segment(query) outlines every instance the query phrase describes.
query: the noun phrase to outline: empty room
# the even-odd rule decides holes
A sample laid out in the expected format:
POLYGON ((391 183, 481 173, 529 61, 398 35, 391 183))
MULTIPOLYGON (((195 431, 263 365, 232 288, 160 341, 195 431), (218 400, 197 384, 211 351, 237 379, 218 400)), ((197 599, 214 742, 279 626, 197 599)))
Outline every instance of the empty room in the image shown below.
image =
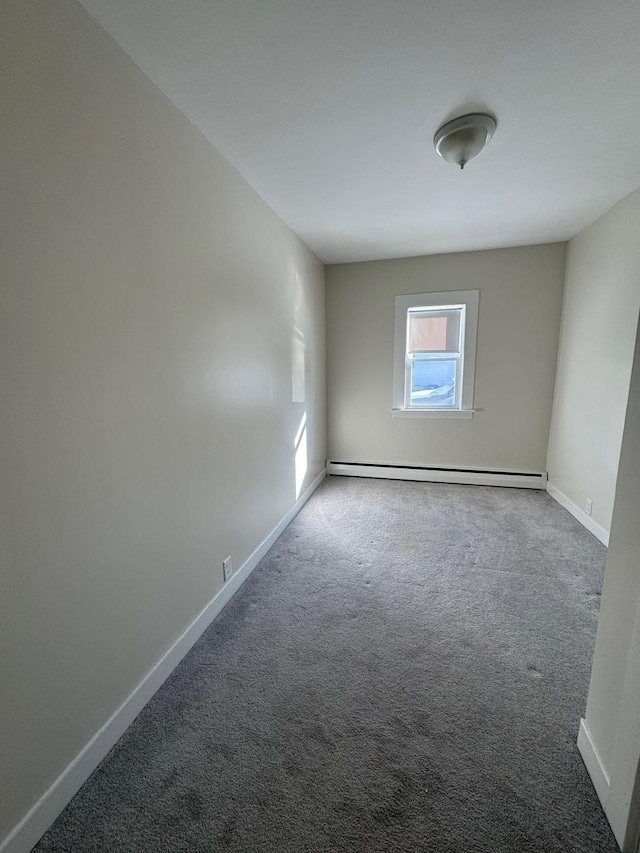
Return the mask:
POLYGON ((0 4, 0 472, 0 853, 547 853, 640 853, 640 52, 640 6, 632 2, 489 0, 3 0, 0 4))

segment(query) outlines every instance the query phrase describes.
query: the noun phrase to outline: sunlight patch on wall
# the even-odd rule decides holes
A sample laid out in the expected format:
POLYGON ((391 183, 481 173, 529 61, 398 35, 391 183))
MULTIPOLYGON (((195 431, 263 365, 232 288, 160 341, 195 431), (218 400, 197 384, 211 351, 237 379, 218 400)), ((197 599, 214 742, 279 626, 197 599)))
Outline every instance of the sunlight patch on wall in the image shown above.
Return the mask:
POLYGON ((304 334, 295 326, 292 335, 292 351, 291 355, 292 375, 292 402, 305 403, 305 355, 304 334))
POLYGON ((306 429, 307 415, 305 411, 302 418, 294 440, 295 460, 296 499, 299 497, 306 474, 308 466, 307 445, 307 427, 306 429))

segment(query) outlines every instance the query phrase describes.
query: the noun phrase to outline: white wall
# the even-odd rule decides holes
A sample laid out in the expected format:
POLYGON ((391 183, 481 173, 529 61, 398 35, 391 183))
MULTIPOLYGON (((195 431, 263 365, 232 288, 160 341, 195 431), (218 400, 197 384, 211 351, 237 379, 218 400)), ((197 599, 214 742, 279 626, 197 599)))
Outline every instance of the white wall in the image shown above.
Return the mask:
POLYGON ((640 335, 637 343, 620 457, 620 463, 594 657, 585 718, 591 744, 582 747, 586 762, 596 780, 605 811, 618 840, 625 851, 636 853, 640 820, 640 782, 636 784, 640 754, 640 389, 640 335))
POLYGON ((600 525, 611 530, 591 679, 580 747, 612 827, 624 850, 636 853, 640 790, 636 783, 640 746, 640 531, 640 341, 637 337, 640 291, 640 189, 630 195, 569 243, 567 279, 549 457, 550 480, 580 508, 586 497, 594 498, 593 513, 600 525), (593 406, 585 403, 594 388, 606 388, 606 396, 593 406))
POLYGON ((0 268, 1 530, 0 840, 95 733, 222 584, 221 561, 230 553, 238 567, 325 466, 324 268, 77 3, 69 0, 4 0, 0 7, 2 130, 0 137, 0 268), (291 400, 295 327, 305 336, 305 402, 291 400), (309 466, 303 484, 296 484, 294 437, 306 411, 309 466))
POLYGON ((566 279, 548 460, 549 482, 552 493, 604 541, 611 530, 587 707, 578 744, 618 841, 626 852, 636 853, 640 790, 636 784, 640 747, 640 533, 638 510, 640 503, 640 341, 636 343, 640 297, 640 189, 621 201, 601 218, 570 241, 568 246, 566 279), (583 513, 586 498, 594 500, 591 520, 583 513))
POLYGON ((568 247, 565 291, 548 459, 549 482, 581 515, 587 498, 593 499, 592 520, 607 532, 610 527, 640 299, 640 193, 639 189, 621 201, 606 214, 570 241, 568 247))
POLYGON ((565 244, 548 245, 331 266, 327 268, 327 323, 329 443, 329 458, 336 461, 473 466, 542 471, 545 467, 564 276, 565 244), (477 411, 472 420, 398 419, 391 418, 394 303, 395 295, 465 289, 480 288, 475 401, 477 411))

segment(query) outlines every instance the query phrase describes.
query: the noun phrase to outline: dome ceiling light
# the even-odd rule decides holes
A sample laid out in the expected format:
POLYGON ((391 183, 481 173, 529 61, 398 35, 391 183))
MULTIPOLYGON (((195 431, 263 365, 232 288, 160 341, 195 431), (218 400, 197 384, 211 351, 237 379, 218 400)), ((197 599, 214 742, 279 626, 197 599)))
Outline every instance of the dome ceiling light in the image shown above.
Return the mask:
POLYGON ((477 155, 487 144, 496 130, 496 120, 488 114, 477 114, 473 113, 459 117, 442 125, 435 134, 433 142, 436 152, 445 160, 459 166, 462 170, 467 162, 477 155))

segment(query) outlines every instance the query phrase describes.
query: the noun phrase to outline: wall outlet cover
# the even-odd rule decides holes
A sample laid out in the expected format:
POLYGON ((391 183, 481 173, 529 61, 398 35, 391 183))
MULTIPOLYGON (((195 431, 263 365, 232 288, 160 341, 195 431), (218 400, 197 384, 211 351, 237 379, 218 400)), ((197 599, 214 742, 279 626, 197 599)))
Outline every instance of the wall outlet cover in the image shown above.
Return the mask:
POLYGON ((232 559, 229 555, 223 562, 223 576, 225 582, 229 580, 233 573, 232 559))
POLYGON ((585 511, 587 515, 591 516, 593 503, 592 499, 588 498, 587 499, 585 505, 585 511))

